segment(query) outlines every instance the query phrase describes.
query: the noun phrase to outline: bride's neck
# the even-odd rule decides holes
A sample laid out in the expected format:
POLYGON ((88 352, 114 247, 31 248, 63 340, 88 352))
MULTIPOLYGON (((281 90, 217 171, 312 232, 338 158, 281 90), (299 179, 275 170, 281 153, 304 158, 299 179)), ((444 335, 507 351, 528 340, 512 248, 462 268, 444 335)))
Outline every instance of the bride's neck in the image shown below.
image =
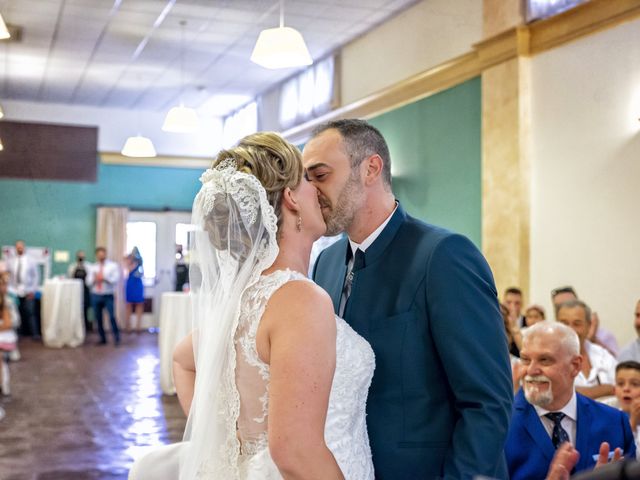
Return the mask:
POLYGON ((298 236, 297 232, 287 235, 284 233, 279 242, 279 253, 271 267, 265 270, 264 273, 268 274, 278 270, 282 270, 287 269, 299 272, 306 276, 308 273, 311 250, 313 241, 298 236))

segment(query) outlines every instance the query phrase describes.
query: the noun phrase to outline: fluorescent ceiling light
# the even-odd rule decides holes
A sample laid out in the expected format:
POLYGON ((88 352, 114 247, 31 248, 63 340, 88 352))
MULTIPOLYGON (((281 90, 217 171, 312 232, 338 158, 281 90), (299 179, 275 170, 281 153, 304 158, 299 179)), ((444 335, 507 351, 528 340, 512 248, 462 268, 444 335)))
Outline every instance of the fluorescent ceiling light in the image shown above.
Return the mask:
POLYGON ((149 138, 138 135, 134 137, 129 137, 126 141, 124 146, 121 151, 122 155, 129 157, 148 158, 156 157, 156 151, 151 140, 149 138))

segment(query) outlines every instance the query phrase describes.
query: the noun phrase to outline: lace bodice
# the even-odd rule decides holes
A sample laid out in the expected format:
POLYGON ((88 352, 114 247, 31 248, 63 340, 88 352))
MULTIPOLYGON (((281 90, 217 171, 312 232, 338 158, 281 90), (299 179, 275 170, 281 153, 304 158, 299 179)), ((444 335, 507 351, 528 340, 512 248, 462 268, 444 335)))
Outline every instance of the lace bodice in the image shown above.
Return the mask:
MULTIPOLYGON (((336 365, 330 395, 325 427, 325 441, 332 452, 346 479, 373 479, 373 469, 365 419, 366 400, 375 364, 373 351, 368 343, 361 337, 343 320, 336 316, 337 335, 336 340, 336 365)), ((260 458, 258 464, 267 462, 271 465, 253 465, 251 471, 276 471, 268 454, 268 443, 267 439, 269 367, 259 359, 256 347, 256 333, 267 303, 272 294, 287 282, 296 280, 310 281, 300 273, 284 270, 261 277, 259 281, 245 291, 235 337, 236 353, 236 383, 240 397, 240 412, 238 420, 238 434, 242 450, 241 459, 260 458)), ((275 478, 262 473, 259 478, 275 478)), ((251 473, 248 478, 256 478, 251 473)))

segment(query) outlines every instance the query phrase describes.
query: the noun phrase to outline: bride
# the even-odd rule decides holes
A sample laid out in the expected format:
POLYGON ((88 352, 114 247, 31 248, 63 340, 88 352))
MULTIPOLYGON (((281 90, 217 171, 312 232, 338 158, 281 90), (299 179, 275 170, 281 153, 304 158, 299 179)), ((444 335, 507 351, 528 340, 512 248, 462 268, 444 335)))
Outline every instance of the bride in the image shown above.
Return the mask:
POLYGON ((202 186, 193 203, 193 223, 196 227, 191 268, 191 282, 194 313, 194 331, 178 345, 174 354, 174 376, 181 406, 189 414, 183 442, 155 449, 134 463, 129 479, 373 479, 374 475, 365 421, 365 405, 374 367, 374 354, 369 344, 334 314, 330 297, 306 277, 312 243, 326 232, 315 188, 304 178, 300 152, 276 133, 256 133, 241 140, 236 148, 221 151, 212 165, 201 177, 202 186))

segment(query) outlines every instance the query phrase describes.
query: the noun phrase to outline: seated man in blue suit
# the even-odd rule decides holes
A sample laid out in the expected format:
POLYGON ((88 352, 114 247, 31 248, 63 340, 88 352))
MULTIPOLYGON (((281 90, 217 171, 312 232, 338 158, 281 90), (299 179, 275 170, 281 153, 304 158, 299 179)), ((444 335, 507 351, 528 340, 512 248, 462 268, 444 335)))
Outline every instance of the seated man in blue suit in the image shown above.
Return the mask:
POLYGON ((564 442, 570 442, 580 454, 574 471, 588 470, 595 466, 602 442, 607 442, 612 451, 619 447, 626 458, 634 458, 636 449, 628 418, 625 413, 575 393, 574 380, 581 368, 580 344, 577 334, 569 327, 560 323, 545 321, 531 326, 524 334, 520 360, 524 368, 523 387, 517 394, 505 450, 511 480, 525 480, 545 478, 556 449, 564 442))
POLYGON ((491 271, 481 253, 467 238, 417 220, 408 215, 394 197, 391 186, 390 157, 386 142, 378 130, 362 120, 339 120, 319 126, 303 151, 306 174, 317 188, 328 236, 344 232, 348 235, 322 252, 314 268, 314 280, 332 296, 335 310, 362 336, 371 344, 376 356, 376 366, 367 402, 367 423, 376 479, 468 479, 478 474, 493 478, 507 478, 503 450, 513 398, 511 376, 505 334, 491 271))

